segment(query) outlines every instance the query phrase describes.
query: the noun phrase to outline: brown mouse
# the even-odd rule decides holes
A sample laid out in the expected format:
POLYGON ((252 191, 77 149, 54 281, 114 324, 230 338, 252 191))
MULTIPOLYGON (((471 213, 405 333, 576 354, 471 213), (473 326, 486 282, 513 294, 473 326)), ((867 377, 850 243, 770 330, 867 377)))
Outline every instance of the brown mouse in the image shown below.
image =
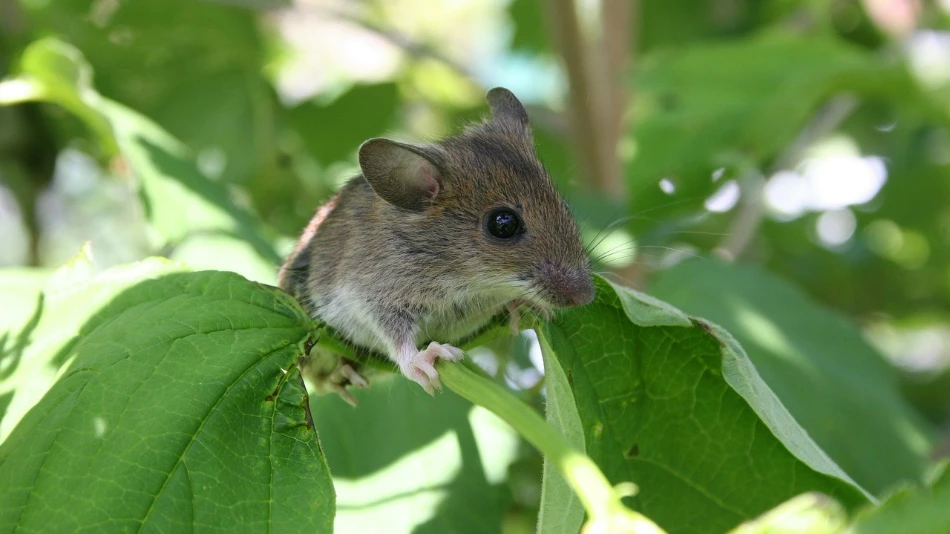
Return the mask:
MULTIPOLYGON (((351 179, 333 199, 319 209, 279 274, 280 286, 298 299, 312 316, 330 325, 354 344, 383 353, 396 363, 404 376, 420 384, 429 393, 440 386, 434 364, 437 359, 460 360, 463 352, 451 345, 476 331, 507 306, 527 305, 542 312, 555 308, 587 304, 595 296, 589 261, 574 219, 536 155, 526 109, 508 89, 494 88, 486 94, 492 117, 438 143, 416 146, 379 138, 368 140, 358 148, 362 174, 351 179), (420 342, 430 343, 420 351, 420 342)), ((362 386, 366 382, 353 368, 337 359, 317 375, 345 397, 353 400, 343 388, 348 382, 362 386)))

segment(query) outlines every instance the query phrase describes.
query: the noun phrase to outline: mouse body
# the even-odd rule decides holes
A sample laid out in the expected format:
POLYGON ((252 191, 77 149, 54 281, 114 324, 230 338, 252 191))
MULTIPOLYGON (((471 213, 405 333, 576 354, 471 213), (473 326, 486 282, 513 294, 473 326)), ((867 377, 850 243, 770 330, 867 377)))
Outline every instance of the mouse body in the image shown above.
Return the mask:
MULTIPOLYGON (((313 218, 279 273, 280 286, 297 298, 311 315, 332 327, 354 344, 382 353, 396 363, 402 373, 431 393, 439 387, 436 359, 459 360, 464 354, 450 344, 471 335, 504 309, 525 305, 544 313, 554 308, 587 304, 594 296, 589 260, 572 216, 537 157, 526 111, 511 91, 498 87, 487 94, 492 117, 438 143, 416 146, 379 138, 366 141, 359 149, 360 174, 349 181, 313 218)), ((347 384, 365 385, 365 379, 346 362, 331 359, 317 375, 342 395, 347 384)))

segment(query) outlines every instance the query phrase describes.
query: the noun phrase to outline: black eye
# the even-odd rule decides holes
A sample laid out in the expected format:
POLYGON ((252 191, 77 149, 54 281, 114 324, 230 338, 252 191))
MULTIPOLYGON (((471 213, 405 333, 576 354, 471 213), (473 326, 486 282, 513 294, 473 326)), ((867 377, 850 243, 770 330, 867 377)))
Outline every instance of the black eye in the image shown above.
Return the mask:
POLYGON ((510 239, 521 233, 522 227, 521 220, 515 212, 506 208, 501 208, 492 211, 488 215, 486 223, 486 227, 489 234, 494 237, 500 239, 510 239))

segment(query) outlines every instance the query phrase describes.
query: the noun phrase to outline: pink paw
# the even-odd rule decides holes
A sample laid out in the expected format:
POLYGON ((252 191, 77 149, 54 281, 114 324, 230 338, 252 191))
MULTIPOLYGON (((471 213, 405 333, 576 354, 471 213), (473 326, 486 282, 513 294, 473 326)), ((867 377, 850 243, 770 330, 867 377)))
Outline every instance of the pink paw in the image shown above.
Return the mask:
POLYGON ((399 362, 400 370, 404 376, 420 384, 427 393, 433 396, 435 388, 441 390, 441 386, 438 373, 434 366, 437 359, 452 361, 460 361, 464 356, 463 351, 450 345, 431 342, 425 350, 419 351, 404 361, 399 362))

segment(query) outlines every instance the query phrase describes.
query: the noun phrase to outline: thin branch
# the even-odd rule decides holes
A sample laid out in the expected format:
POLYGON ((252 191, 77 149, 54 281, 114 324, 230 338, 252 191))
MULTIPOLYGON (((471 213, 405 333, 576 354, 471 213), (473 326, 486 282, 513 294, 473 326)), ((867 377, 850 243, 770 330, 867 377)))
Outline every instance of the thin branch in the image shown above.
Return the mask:
MULTIPOLYGON (((765 179, 757 170, 739 180, 742 191, 742 202, 724 240, 713 252, 725 261, 733 261, 741 256, 752 241, 765 215, 764 189, 765 179)), ((839 95, 830 100, 807 126, 801 132, 792 144, 787 147, 771 166, 770 174, 789 168, 799 160, 807 147, 815 140, 825 136, 836 128, 857 107, 858 99, 852 95, 839 95)))
POLYGON ((307 11, 315 12, 332 17, 340 21, 349 23, 380 36, 416 59, 432 59, 447 66, 462 76, 475 83, 475 76, 468 68, 440 52, 427 44, 416 41, 406 35, 392 29, 381 26, 355 13, 323 7, 314 6, 307 11))
POLYGON ((605 116, 607 111, 598 112, 600 105, 609 99, 605 83, 598 83, 597 74, 601 69, 593 67, 595 56, 591 55, 579 23, 574 0, 552 0, 541 3, 546 9, 548 25, 565 67, 570 87, 570 109, 574 136, 585 173, 600 192, 617 194, 616 188, 620 184, 616 150, 610 149, 604 135, 611 128, 600 121, 598 115, 605 116))
MULTIPOLYGON (((629 103, 632 97, 632 90, 628 78, 635 61, 633 43, 636 20, 639 15, 639 4, 637 0, 603 0, 601 11, 602 39, 603 56, 605 61, 604 75, 607 92, 607 103, 603 118, 607 125, 606 149, 611 151, 607 156, 617 161, 617 148, 623 136, 629 103)), ((622 184, 609 188, 615 192, 623 192, 622 184)), ((618 169, 612 179, 622 181, 622 176, 618 169)))

